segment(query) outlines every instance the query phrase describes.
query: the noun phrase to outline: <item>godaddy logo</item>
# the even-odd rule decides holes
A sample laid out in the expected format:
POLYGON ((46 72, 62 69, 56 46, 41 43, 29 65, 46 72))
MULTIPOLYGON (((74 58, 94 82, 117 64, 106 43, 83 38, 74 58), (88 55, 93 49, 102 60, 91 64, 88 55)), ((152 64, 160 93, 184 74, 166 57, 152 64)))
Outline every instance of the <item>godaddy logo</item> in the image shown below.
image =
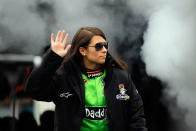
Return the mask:
POLYGON ((96 73, 88 73, 87 77, 90 78, 97 77, 103 75, 103 72, 98 72, 96 73))
POLYGON ((101 120, 106 119, 106 107, 85 107, 85 115, 86 113, 85 117, 88 119, 93 120, 101 120))

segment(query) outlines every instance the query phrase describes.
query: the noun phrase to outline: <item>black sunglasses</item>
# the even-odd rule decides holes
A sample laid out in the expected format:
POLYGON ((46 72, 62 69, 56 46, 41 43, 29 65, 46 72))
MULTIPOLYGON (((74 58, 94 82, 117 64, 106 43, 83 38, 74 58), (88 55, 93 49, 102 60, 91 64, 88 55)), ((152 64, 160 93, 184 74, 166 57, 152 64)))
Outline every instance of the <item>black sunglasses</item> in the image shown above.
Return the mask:
POLYGON ((88 47, 95 47, 95 50, 98 51, 102 50, 103 46, 107 49, 108 49, 108 42, 98 42, 100 43, 96 43, 95 46, 85 46, 88 47))

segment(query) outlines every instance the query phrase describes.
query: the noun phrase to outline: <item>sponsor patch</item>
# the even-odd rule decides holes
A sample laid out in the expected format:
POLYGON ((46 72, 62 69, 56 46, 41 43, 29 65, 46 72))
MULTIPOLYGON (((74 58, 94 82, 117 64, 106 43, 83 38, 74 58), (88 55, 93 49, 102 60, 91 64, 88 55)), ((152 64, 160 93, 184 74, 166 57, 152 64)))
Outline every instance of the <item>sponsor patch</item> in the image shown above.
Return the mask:
POLYGON ((127 91, 124 86, 124 84, 119 84, 119 86, 120 94, 118 94, 116 95, 116 99, 121 100, 126 100, 130 99, 130 96, 127 95, 126 92, 127 91))
POLYGON ((72 94, 68 92, 60 94, 60 97, 63 98, 63 97, 67 98, 73 95, 74 94, 72 94))
POLYGON ((91 120, 103 120, 107 118, 106 115, 107 110, 106 107, 85 107, 85 118, 91 120))
POLYGON ((89 78, 99 77, 99 76, 103 75, 103 72, 99 72, 95 73, 88 73, 87 76, 89 78))

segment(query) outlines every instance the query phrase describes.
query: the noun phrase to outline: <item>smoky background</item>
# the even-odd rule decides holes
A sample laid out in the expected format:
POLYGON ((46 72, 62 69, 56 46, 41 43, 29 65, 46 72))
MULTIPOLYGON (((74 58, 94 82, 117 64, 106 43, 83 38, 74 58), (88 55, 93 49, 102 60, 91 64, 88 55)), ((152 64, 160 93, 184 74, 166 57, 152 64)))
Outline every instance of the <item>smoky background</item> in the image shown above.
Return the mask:
MULTIPOLYGON (((69 45, 75 32, 82 26, 95 26, 103 30, 109 42, 109 49, 114 55, 119 57, 128 63, 130 72, 134 82, 144 102, 145 114, 149 131, 196 131, 196 73, 195 69, 196 65, 196 51, 196 1, 194 0, 139 0, 135 1, 131 0, 74 0, 70 1, 60 0, 33 0, 29 1, 23 0, 18 1, 10 0, 0 0, 0 54, 36 55, 42 56, 46 50, 50 47, 50 35, 52 31, 55 35, 58 30, 66 30, 70 35, 68 42, 69 45)), ((20 84, 24 79, 26 68, 17 67, 15 63, 7 65, 0 63, 1 79, 1 98, 3 102, 10 93, 10 87, 12 83, 16 83, 20 84)), ((20 96, 25 97, 25 93, 20 96)))

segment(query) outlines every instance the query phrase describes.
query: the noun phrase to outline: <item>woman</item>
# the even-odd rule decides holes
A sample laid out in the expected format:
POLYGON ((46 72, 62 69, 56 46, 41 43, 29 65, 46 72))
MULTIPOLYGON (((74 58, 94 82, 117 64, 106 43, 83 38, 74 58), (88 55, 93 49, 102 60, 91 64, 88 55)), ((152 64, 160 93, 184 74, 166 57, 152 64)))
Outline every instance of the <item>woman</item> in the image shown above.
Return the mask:
POLYGON ((83 27, 77 31, 71 43, 71 45, 65 46, 68 38, 68 34, 65 35, 65 31, 60 31, 57 33, 56 40, 54 40, 54 35, 51 33, 51 49, 46 54, 40 67, 34 69, 28 79, 26 86, 26 92, 36 100, 47 101, 52 101, 56 104, 55 113, 55 131, 96 131, 103 131, 107 130, 114 131, 146 131, 145 124, 143 105, 141 98, 132 82, 130 75, 125 71, 126 69, 125 64, 120 60, 114 57, 109 53, 106 38, 103 32, 99 29, 95 27, 83 27))

